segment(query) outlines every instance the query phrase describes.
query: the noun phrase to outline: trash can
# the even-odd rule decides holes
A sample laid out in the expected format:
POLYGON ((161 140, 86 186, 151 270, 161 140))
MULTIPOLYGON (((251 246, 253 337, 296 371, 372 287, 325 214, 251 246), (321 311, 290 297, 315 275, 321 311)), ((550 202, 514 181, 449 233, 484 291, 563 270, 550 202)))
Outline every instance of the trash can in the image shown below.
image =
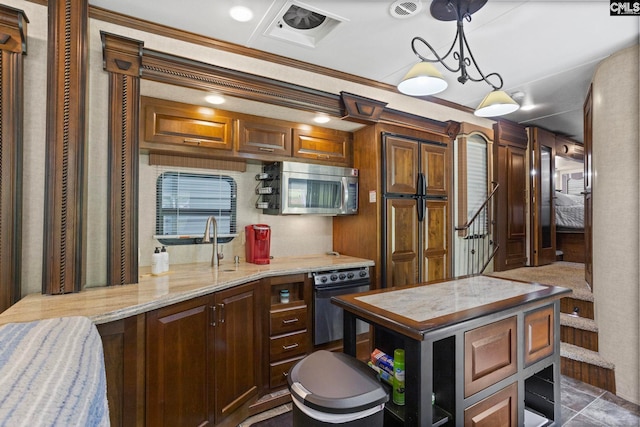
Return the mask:
POLYGON ((374 371, 360 361, 346 354, 319 350, 302 359, 290 369, 287 379, 293 402, 293 427, 341 426, 352 427, 383 427, 384 405, 390 398, 380 383, 374 371))

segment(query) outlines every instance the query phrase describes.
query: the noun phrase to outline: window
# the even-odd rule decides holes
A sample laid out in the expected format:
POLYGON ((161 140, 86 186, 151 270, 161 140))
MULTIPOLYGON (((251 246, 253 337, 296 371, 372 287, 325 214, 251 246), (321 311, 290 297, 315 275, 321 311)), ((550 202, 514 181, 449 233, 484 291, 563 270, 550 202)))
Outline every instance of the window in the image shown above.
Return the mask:
MULTIPOLYGON (((467 137, 461 138, 458 142, 459 151, 458 182, 458 226, 462 226, 474 216, 482 206, 488 197, 488 164, 487 141, 480 135, 474 134, 467 137)), ((483 235, 488 232, 489 212, 485 207, 478 215, 475 220, 476 226, 473 233, 483 235)), ((461 236, 466 234, 460 231, 461 236)))
POLYGON ((225 175, 212 175, 177 172, 165 172, 159 175, 156 184, 156 238, 160 243, 167 245, 190 244, 200 243, 203 237, 206 221, 209 216, 215 216, 218 228, 218 243, 230 242, 237 234, 236 215, 237 186, 234 179, 225 175))

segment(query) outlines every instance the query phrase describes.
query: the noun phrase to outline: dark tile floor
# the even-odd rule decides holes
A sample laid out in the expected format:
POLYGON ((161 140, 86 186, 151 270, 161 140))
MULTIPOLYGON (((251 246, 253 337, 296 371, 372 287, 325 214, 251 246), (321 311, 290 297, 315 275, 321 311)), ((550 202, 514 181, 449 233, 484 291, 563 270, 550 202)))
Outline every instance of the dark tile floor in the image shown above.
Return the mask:
MULTIPOLYGON (((640 427, 640 407, 622 399, 611 393, 566 376, 561 376, 562 426, 573 427, 640 427)), ((291 404, 287 404, 249 419, 239 425, 239 427, 249 426, 253 423, 263 419, 272 417, 283 412, 291 410, 291 404)))
POLYGON ((561 389, 562 417, 562 425, 569 427, 640 427, 640 406, 626 401, 611 393, 568 377, 562 376, 561 389))

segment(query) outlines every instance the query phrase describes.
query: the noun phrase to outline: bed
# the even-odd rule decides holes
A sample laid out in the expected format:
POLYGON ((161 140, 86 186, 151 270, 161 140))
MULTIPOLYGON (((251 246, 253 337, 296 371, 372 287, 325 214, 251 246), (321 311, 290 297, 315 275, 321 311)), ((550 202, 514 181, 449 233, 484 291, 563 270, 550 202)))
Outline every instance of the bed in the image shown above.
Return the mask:
POLYGON ((556 250, 562 251, 562 260, 572 262, 584 262, 585 258, 584 231, 584 199, 582 195, 574 195, 557 192, 555 202, 556 238, 556 250))
POLYGON ((87 317, 66 317, 23 323, 10 323, 0 327, 0 426, 95 426, 109 426, 109 413, 106 394, 106 381, 102 343, 95 325, 87 317))

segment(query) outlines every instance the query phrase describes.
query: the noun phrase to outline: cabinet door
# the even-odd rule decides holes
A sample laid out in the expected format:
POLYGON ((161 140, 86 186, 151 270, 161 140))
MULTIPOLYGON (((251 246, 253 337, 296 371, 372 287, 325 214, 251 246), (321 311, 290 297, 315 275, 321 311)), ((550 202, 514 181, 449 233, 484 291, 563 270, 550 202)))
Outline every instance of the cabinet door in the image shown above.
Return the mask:
POLYGON ((292 128, 272 123, 266 123, 256 120, 239 119, 238 122, 238 151, 241 152, 266 155, 276 155, 286 157, 291 157, 292 153, 292 128))
POLYGON ((209 325, 211 305, 211 297, 201 297, 147 313, 147 425, 158 426, 202 426, 213 425, 214 421, 213 401, 214 387, 213 369, 208 368, 213 365, 213 328, 209 325))
POLYGON ((320 130, 313 128, 309 130, 293 129, 293 157, 318 160, 337 165, 351 166, 353 161, 352 158, 352 150, 351 133, 328 129, 324 129, 320 130))
POLYGON ((517 427, 518 402, 517 394, 517 382, 482 400, 464 411, 464 423, 465 427, 517 427))
POLYGON ((217 113, 215 109, 152 98, 141 97, 141 110, 144 115, 144 123, 141 139, 141 148, 167 150, 171 150, 171 146, 198 147, 229 151, 233 150, 232 133, 232 118, 217 113))
POLYGON ((259 354, 259 328, 257 324, 257 299, 255 293, 257 281, 248 284, 235 287, 216 293, 215 298, 216 315, 215 326, 215 342, 216 412, 216 422, 220 421, 257 393, 259 377, 259 366, 261 359, 259 354))
POLYGON ((426 212, 425 217, 421 225, 423 228, 421 235, 423 240, 422 247, 422 270, 421 280, 427 282, 448 278, 448 248, 449 234, 447 225, 448 223, 448 201, 426 201, 426 212))
POLYGON ((419 227, 421 223, 418 222, 416 200, 404 198, 388 199, 386 203, 387 222, 386 227, 386 287, 411 285, 419 282, 419 227))
POLYGON ((419 155, 419 146, 417 141, 393 135, 384 135, 384 141, 386 168, 384 172, 385 180, 385 186, 384 191, 388 193, 413 195, 418 193, 419 155))
POLYGON ((135 426, 144 424, 144 404, 145 382, 144 372, 145 344, 145 314, 139 315, 108 323, 96 325, 101 337, 104 355, 110 421, 112 426, 135 426))
POLYGON ((449 164, 448 151, 446 147, 426 143, 420 145, 421 153, 421 168, 425 178, 426 190, 426 194, 430 196, 447 196, 449 191, 449 164))

